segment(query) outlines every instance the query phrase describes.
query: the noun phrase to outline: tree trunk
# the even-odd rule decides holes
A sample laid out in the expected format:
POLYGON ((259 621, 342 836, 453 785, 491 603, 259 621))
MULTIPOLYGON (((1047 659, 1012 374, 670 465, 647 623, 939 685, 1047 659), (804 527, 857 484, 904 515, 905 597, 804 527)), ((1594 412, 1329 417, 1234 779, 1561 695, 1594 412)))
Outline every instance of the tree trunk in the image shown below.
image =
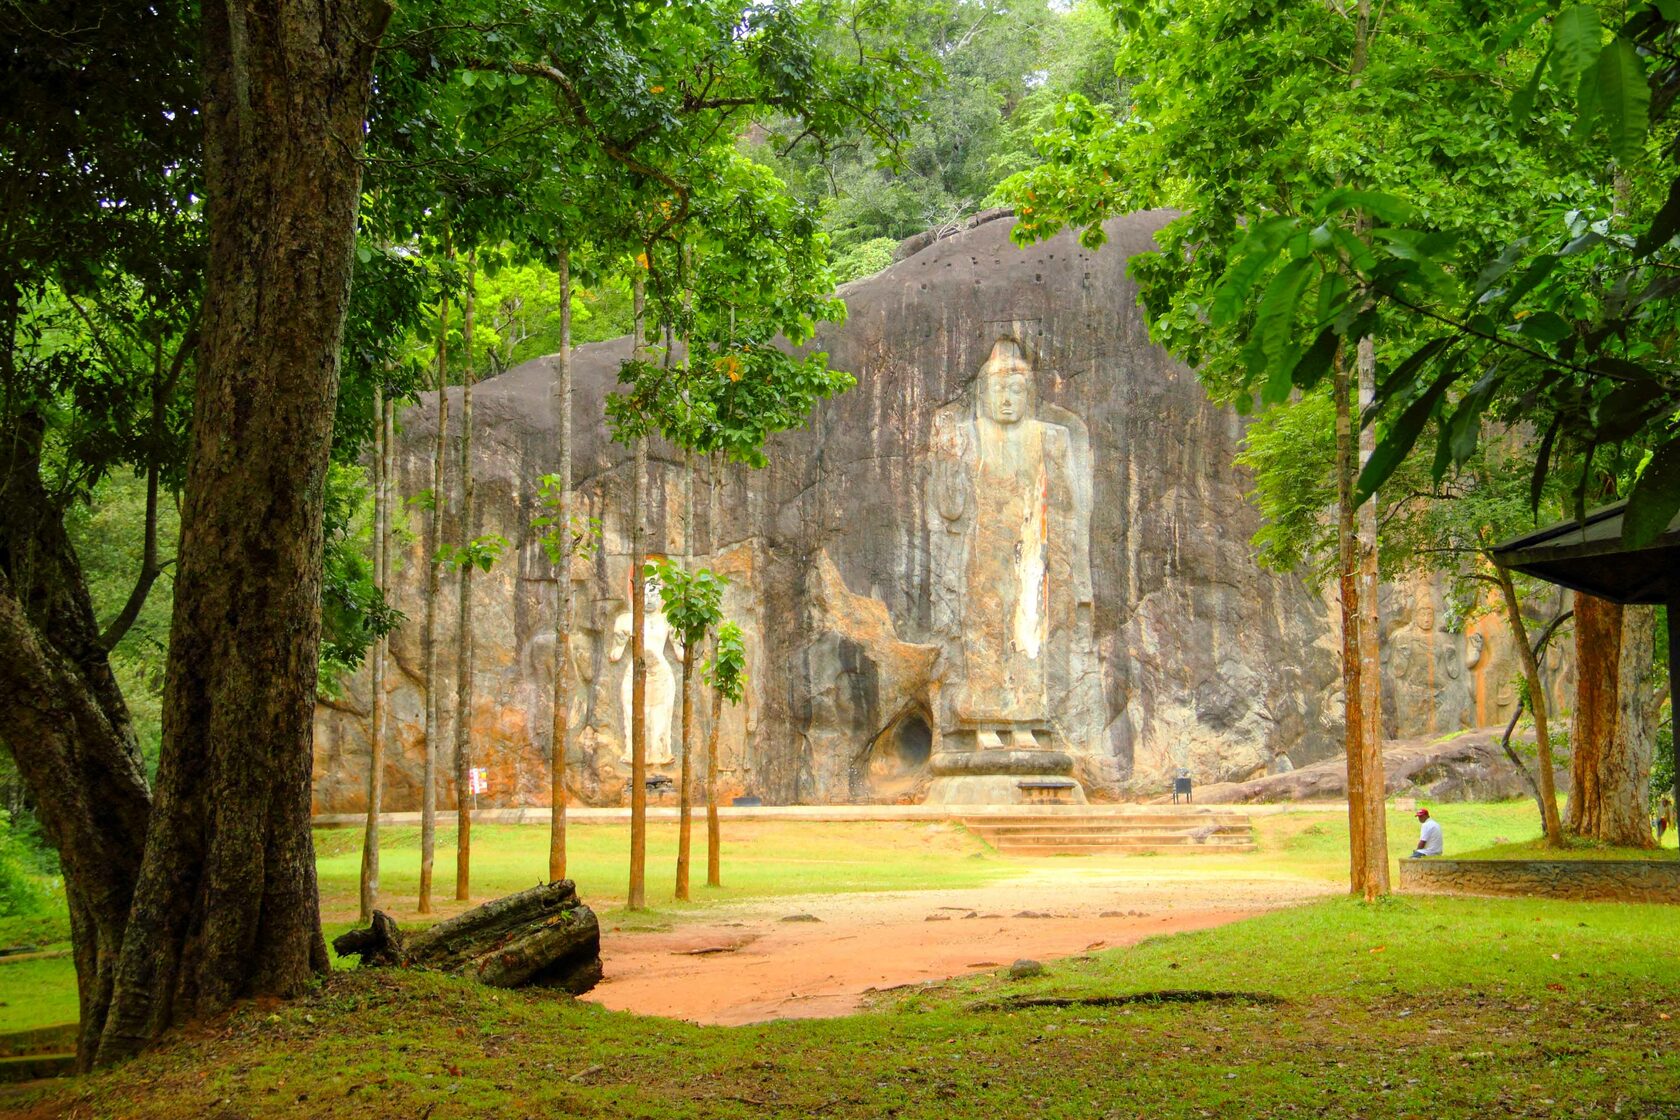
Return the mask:
MULTIPOLYGON (((645 606, 643 566, 646 543, 645 516, 647 477, 647 453, 645 436, 635 438, 632 487, 631 611, 632 615, 632 701, 631 724, 632 756, 629 882, 627 908, 634 910, 643 908, 645 901, 646 816, 646 655, 644 647, 645 606)), ((639 358, 642 352, 645 283, 639 274, 633 288, 633 357, 639 358)))
POLYGON ((128 712, 109 663, 108 648, 99 630, 83 570, 63 526, 62 507, 54 502, 40 479, 45 423, 37 413, 25 412, 0 439, 0 734, 33 801, 47 839, 58 853, 64 877, 79 998, 78 1066, 84 1070, 92 1064, 110 1003, 116 965, 141 864, 151 800, 128 712))
POLYGON ((475 643, 473 631, 472 588, 475 565, 466 559, 464 550, 469 547, 474 535, 474 488, 471 459, 473 426, 472 393, 475 372, 473 364, 473 331, 476 306, 475 274, 476 250, 469 254, 468 276, 463 311, 463 348, 465 352, 462 380, 463 385, 460 451, 461 519, 459 532, 463 562, 458 562, 459 582, 457 652, 457 694, 455 727, 457 830, 456 900, 470 899, 471 813, 477 799, 472 787, 472 729, 475 643))
POLYGON ((310 6, 236 1, 202 4, 206 190, 209 242, 206 294, 163 709, 163 744, 154 809, 98 1056, 102 1063, 126 1057, 172 1024, 213 1016, 241 997, 298 995, 329 967, 320 926, 310 821, 312 726, 318 656, 324 496, 361 177, 360 153, 375 50, 390 8, 328 0, 310 6))
POLYGON ((1649 772, 1653 753, 1656 713, 1651 703, 1654 693, 1650 680, 1654 661, 1655 609, 1648 607, 1626 607, 1578 592, 1575 596, 1577 683, 1571 738, 1571 787, 1566 804, 1568 829, 1578 835, 1619 846, 1653 847, 1649 816, 1649 772))
POLYGON ((559 880, 492 901, 429 928, 406 942, 393 919, 379 911, 369 929, 353 930, 335 939, 334 947, 341 955, 358 954, 365 966, 423 967, 458 973, 495 987, 544 986, 580 995, 601 980, 598 921, 590 908, 580 902, 571 881, 559 880))
MULTIPOLYGON (((712 691, 712 724, 706 736, 706 887, 722 887, 722 867, 717 828, 717 740, 724 713, 724 692, 712 691)), ((706 468, 707 489, 712 496, 706 506, 707 544, 711 544, 712 563, 717 564, 717 456, 713 455, 706 468)), ((717 639, 715 634, 712 638, 712 657, 717 657, 717 639)))
MULTIPOLYGON (((86 1070, 93 1060, 112 998, 114 971, 129 918, 129 908, 140 869, 150 803, 137 752, 126 732, 126 713, 113 720, 78 665, 46 639, 27 616, 6 572, 0 567, 0 722, 16 766, 34 801, 46 836, 60 856, 70 917, 81 1026, 77 1042, 78 1067, 86 1070)), ((93 637, 91 604, 86 617, 93 637)))
MULTIPOLYGON (((679 901, 688 901, 691 897, 689 888, 692 837, 693 733, 693 706, 692 667, 698 652, 685 641, 683 645, 683 669, 681 681, 681 758, 679 784, 679 826, 675 897, 679 901)), ((693 495, 693 453, 685 449, 683 469, 683 562, 685 571, 692 571, 694 518, 693 495)))
POLYGON ((422 914, 432 913, 432 885, 435 856, 437 744, 442 734, 441 687, 438 669, 438 600, 441 593, 442 566, 439 557, 443 544, 443 521, 447 503, 445 466, 447 450, 448 407, 447 394, 447 343, 448 301, 440 300, 436 378, 437 410, 433 468, 432 500, 426 542, 427 578, 422 656, 426 693, 421 811, 421 862, 417 911, 422 914))
POLYGON ((1623 606, 1585 593, 1574 592, 1574 635, 1577 667, 1573 715, 1570 729, 1571 783, 1566 802, 1566 828, 1579 835, 1596 836, 1599 825, 1603 793, 1598 785, 1602 761, 1615 736, 1623 606))
POLYGON ((724 694, 719 690, 713 690, 712 720, 708 738, 705 785, 708 851, 707 886, 721 887, 720 826, 716 793, 717 757, 724 694))
POLYGON ((555 406, 559 447, 559 503, 557 513, 563 553, 557 568, 555 631, 551 727, 551 820, 548 878, 551 882, 566 878, 567 792, 565 782, 565 769, 569 738, 570 691, 567 684, 571 666, 570 637, 573 608, 571 573, 573 551, 572 446, 573 419, 572 415, 571 330, 569 251, 562 249, 559 255, 560 341, 556 362, 555 406))
POLYGON ((1366 892, 1365 837, 1367 819, 1364 809, 1363 723, 1364 717, 1359 599, 1360 595, 1358 541, 1353 501, 1356 447, 1349 376, 1339 355, 1333 368, 1333 396, 1336 419, 1336 460, 1338 555, 1338 581, 1341 627, 1341 657, 1344 700, 1344 746, 1347 763, 1348 808, 1350 835, 1350 890, 1361 895, 1366 892))
MULTIPOLYGON (((1360 669, 1360 753, 1364 822, 1362 834, 1364 874, 1363 893, 1368 902, 1391 891, 1386 829, 1386 785, 1381 745, 1382 737, 1379 587, 1376 497, 1373 493, 1359 509, 1358 526, 1360 624, 1358 630, 1360 669)), ((1375 340, 1367 335, 1357 345, 1358 404, 1361 417, 1369 410, 1375 395, 1375 340)), ((1375 451, 1375 429, 1369 425, 1362 426, 1359 439, 1359 463, 1362 470, 1375 451)), ((1368 18, 1368 0, 1362 0, 1363 18, 1368 18)))
MULTIPOLYGON (((374 644, 371 654, 368 799, 360 882, 360 913, 362 921, 370 921, 378 904, 379 882, 379 815, 382 803, 383 755, 386 714, 385 675, 387 639, 381 636, 374 644)), ((382 385, 376 382, 374 389, 375 430, 374 459, 373 563, 375 586, 383 594, 387 588, 386 535, 388 474, 385 406, 382 385)))
POLYGON ((1548 730, 1548 702, 1539 673, 1538 660, 1521 615, 1521 608, 1510 570, 1491 560, 1500 589, 1508 627, 1518 651, 1531 701, 1535 722, 1541 807, 1544 832, 1549 846, 1561 847, 1563 842, 1561 821, 1557 810, 1553 760, 1548 730))

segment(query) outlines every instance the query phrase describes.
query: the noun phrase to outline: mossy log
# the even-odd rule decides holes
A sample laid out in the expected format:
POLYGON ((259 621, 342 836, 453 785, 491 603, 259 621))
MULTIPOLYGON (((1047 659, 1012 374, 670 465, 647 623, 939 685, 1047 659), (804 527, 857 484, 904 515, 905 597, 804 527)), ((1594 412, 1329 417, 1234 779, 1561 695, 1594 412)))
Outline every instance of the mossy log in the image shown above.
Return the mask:
POLYGON ((601 980, 598 921, 592 910, 580 901, 571 880, 559 880, 487 903, 438 924, 405 941, 395 921, 383 911, 376 911, 369 928, 350 931, 333 941, 339 955, 358 955, 365 967, 394 965, 459 973, 496 987, 543 986, 581 995, 601 980))

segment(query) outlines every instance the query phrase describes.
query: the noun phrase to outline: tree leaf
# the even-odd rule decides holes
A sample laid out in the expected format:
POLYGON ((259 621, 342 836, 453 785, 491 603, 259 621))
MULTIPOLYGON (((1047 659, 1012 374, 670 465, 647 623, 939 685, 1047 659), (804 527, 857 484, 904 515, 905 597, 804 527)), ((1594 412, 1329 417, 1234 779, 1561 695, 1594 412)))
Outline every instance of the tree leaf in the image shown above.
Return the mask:
POLYGON ((1283 354, 1294 328, 1297 310, 1306 285, 1311 278, 1315 264, 1311 259, 1293 260, 1279 271, 1268 286, 1258 309, 1255 332, 1260 341, 1262 354, 1269 365, 1275 363, 1283 354))
POLYGON ((1657 449, 1643 470, 1630 493, 1623 520, 1623 545, 1628 548, 1641 548, 1650 544, 1665 531, 1680 509, 1680 438, 1671 440, 1657 449))
POLYGON ((1537 514, 1543 494, 1546 478, 1550 468, 1551 452, 1562 423, 1562 414, 1555 414, 1537 450, 1534 469, 1530 482, 1530 508, 1537 514))
POLYGON ((1624 164, 1631 164, 1641 156, 1649 123, 1650 92, 1644 70, 1633 44, 1623 37, 1616 37, 1599 55, 1597 69, 1599 116, 1607 132, 1613 155, 1624 164))
POLYGON ((1291 379, 1295 387, 1305 391, 1310 390, 1319 383, 1328 371, 1340 346, 1341 340, 1333 325, 1324 327, 1312 344, 1303 354, 1291 372, 1291 379))
POLYGON ((1553 55, 1553 49, 1548 47, 1537 63, 1529 80, 1511 99, 1511 112, 1514 123, 1520 128, 1526 124, 1530 118, 1543 76, 1553 55))
POLYGON ((1553 30, 1553 47, 1560 85, 1567 85, 1568 80, 1588 70, 1596 61, 1601 50, 1602 32, 1599 15, 1595 6, 1588 3, 1580 3, 1567 8, 1555 18, 1553 30))
POLYGON ((1666 200, 1653 219, 1651 225, 1634 245, 1635 256, 1646 256, 1667 244, 1680 230, 1680 177, 1671 181, 1666 200))
POLYGON ((1400 363, 1390 375, 1377 388, 1372 404, 1373 409, 1379 411, 1391 401, 1409 390, 1422 367, 1442 351, 1453 340, 1451 335, 1443 335, 1426 342, 1400 363))
POLYGON ((1450 366, 1436 378, 1427 391, 1410 404, 1393 427, 1384 435, 1360 472, 1355 503, 1360 504, 1369 499, 1387 480, 1410 452, 1427 421, 1435 413, 1448 387, 1459 376, 1455 366, 1450 366))

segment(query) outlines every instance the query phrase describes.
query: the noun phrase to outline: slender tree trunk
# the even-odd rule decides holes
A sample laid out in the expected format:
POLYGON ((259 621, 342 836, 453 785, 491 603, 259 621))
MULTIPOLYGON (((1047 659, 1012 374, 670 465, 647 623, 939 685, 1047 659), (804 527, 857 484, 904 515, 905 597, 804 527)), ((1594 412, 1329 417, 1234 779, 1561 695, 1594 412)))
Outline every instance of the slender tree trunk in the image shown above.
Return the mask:
MULTIPOLYGON (((1391 891, 1386 829, 1386 784, 1381 746, 1382 736, 1379 588, 1376 498, 1374 494, 1361 506, 1358 519, 1360 620, 1358 639, 1360 662, 1360 757, 1362 776, 1364 827, 1362 831, 1364 874, 1363 895, 1368 901, 1391 891)), ((1375 396, 1375 340, 1368 336, 1359 341, 1357 351, 1358 401, 1361 417, 1368 410, 1375 396)), ((1359 459, 1361 471, 1375 451, 1375 430, 1369 424, 1360 428, 1359 459)), ((1368 19, 1368 2, 1362 3, 1368 19)))
POLYGON ((1541 808, 1545 835, 1549 846, 1561 847, 1563 842, 1561 820, 1557 809, 1553 760, 1548 730, 1548 702, 1540 675, 1537 657, 1521 614, 1521 607, 1510 571, 1488 557, 1499 583, 1508 626, 1518 651, 1531 701, 1535 722, 1541 808))
MULTIPOLYGON (((721 886, 720 828, 717 799, 717 756, 722 716, 723 694, 714 688, 706 760, 705 792, 707 820, 707 885, 713 887, 721 886)), ((710 549, 715 564, 718 551, 718 517, 719 513, 717 473, 718 463, 715 456, 709 461, 708 478, 710 494, 709 511, 709 538, 710 549)), ((714 657, 717 646, 715 634, 713 641, 714 657)))
MULTIPOLYGON (((646 817, 646 652, 644 648, 645 606, 643 565, 646 546, 645 514, 647 478, 646 437, 635 438, 632 487, 631 611, 632 615, 632 702, 631 725, 632 751, 630 863, 627 908, 634 910, 643 908, 645 901, 646 817)), ((643 347, 645 283, 638 273, 633 289, 633 357, 640 357, 643 347)))
MULTIPOLYGON (((370 659, 370 694, 368 801, 361 866, 360 897, 360 914, 362 922, 369 922, 379 900, 379 816, 382 804, 383 754, 386 716, 385 671, 386 638, 382 636, 374 643, 370 659)), ((375 587, 382 593, 386 590, 385 537, 388 469, 386 459, 385 410, 382 385, 376 382, 374 390, 375 431, 374 448, 373 540, 372 545, 375 587)))
POLYGON ((723 705, 723 693, 714 689, 712 703, 712 720, 708 738, 706 764, 705 789, 707 820, 708 858, 707 869, 707 885, 713 887, 721 886, 720 826, 716 791, 717 773, 717 757, 723 705))
POLYGON ((557 513, 563 553, 556 571, 556 604, 551 729, 551 821, 548 874, 550 882, 566 878, 567 797, 565 771, 569 739, 571 649, 570 644, 573 607, 571 572, 573 553, 572 442, 571 293, 569 250, 562 249, 559 255, 560 343, 557 358, 555 402, 559 449, 559 501, 557 513))
MULTIPOLYGON (((457 828, 456 900, 470 899, 471 814, 477 800, 472 785, 472 738, 475 640, 473 631, 472 590, 475 565, 463 559, 456 564, 459 574, 457 654, 457 695, 455 728, 457 828)), ((476 248, 469 255, 468 274, 463 313, 462 433, 460 443, 461 522, 459 532, 461 549, 466 550, 474 536, 474 487, 472 461, 474 357, 473 334, 476 306, 476 248)))
POLYGON ((1341 625, 1341 645, 1350 840, 1350 888, 1354 894, 1364 894, 1367 886, 1366 863, 1365 769, 1363 764, 1364 714, 1359 600, 1358 545, 1353 497, 1356 449, 1350 382, 1344 363, 1338 355, 1333 372, 1333 394, 1336 419, 1336 459, 1338 554, 1338 579, 1341 625))
MULTIPOLYGON (((1667 632, 1669 681, 1667 691, 1670 718, 1672 778, 1670 793, 1675 816, 1680 816, 1680 625, 1675 615, 1680 608, 1680 595, 1675 595, 1664 607, 1667 632)), ((1670 827, 1680 829, 1680 822, 1671 817, 1670 827)))
MULTIPOLYGON (((692 832, 693 738, 693 663, 699 652, 685 641, 683 645, 683 669, 681 681, 681 758, 679 784, 679 825, 675 896, 677 901, 688 901, 690 897, 690 871, 692 832)), ((685 449, 683 469, 683 565, 685 571, 692 571, 694 515, 693 500, 693 453, 685 449)))
POLYGON ((98 1056, 102 1063, 127 1057, 172 1024, 213 1016, 241 997, 299 995, 329 966, 320 926, 310 819, 313 713, 319 645, 323 503, 361 179, 360 157, 374 54, 390 9, 365 3, 278 4, 271 0, 202 4, 208 251, 205 305, 163 710, 163 740, 156 799, 98 1056))
POLYGON ((437 745, 442 735, 441 685, 438 667, 438 601, 441 594, 443 522, 447 504, 446 473, 448 414, 447 385, 447 349, 448 301, 442 299, 439 306, 436 377, 437 411, 434 444, 432 499, 426 542, 427 579, 422 659, 426 685, 425 746, 422 781, 421 862, 417 911, 422 914, 432 913, 432 886, 435 857, 437 745))

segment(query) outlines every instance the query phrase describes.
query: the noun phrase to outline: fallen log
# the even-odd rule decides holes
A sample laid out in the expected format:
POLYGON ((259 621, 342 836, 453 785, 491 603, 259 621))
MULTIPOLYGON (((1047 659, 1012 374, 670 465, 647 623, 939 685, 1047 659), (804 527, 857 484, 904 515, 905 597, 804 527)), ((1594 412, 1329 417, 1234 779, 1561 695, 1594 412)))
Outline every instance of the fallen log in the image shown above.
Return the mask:
POLYGON ((575 995, 588 991, 601 979, 598 920, 591 909, 580 901, 571 880, 559 880, 487 903, 438 924, 406 940, 389 914, 376 910, 369 928, 352 930, 334 940, 334 949, 341 955, 359 955, 363 967, 391 966, 433 969, 467 975, 487 985, 506 988, 537 986, 559 989, 575 995))

